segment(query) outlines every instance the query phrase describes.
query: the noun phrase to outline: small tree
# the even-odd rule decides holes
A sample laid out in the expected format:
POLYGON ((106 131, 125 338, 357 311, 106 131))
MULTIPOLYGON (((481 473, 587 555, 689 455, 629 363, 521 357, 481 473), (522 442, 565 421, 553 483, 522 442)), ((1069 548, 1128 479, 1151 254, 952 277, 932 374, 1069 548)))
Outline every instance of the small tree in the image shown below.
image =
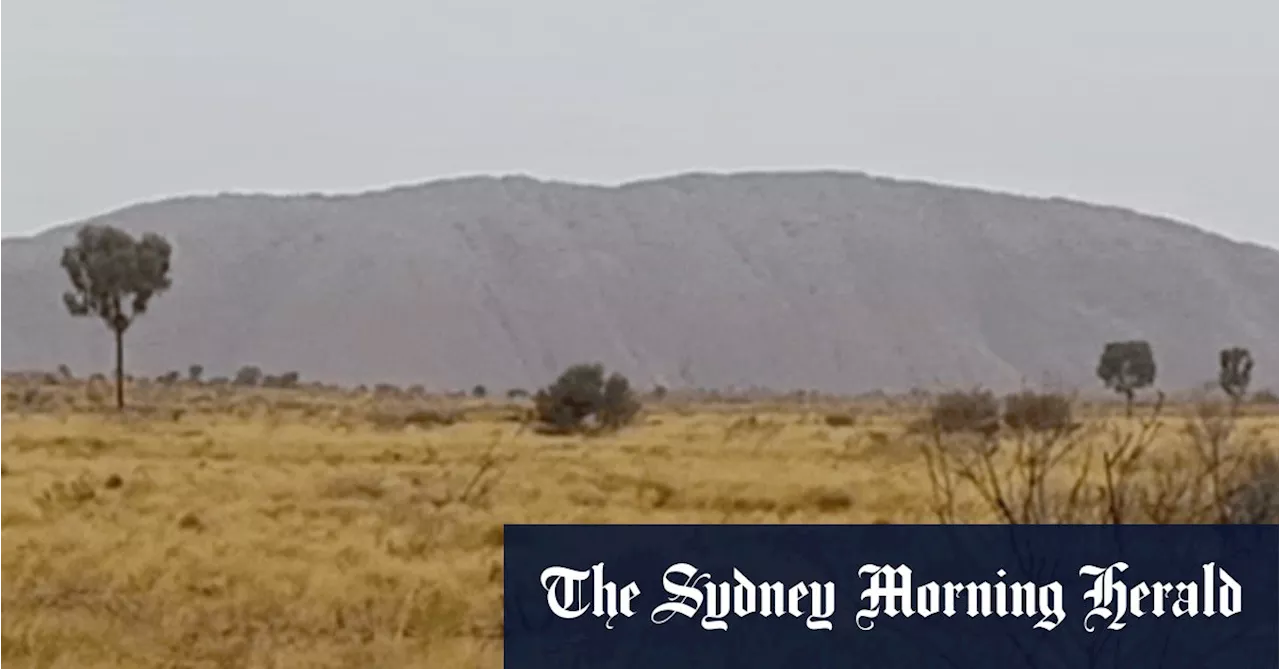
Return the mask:
POLYGON ((1096 374, 1106 387, 1126 397, 1126 416, 1131 416, 1135 391, 1149 386, 1154 382, 1156 375, 1156 366, 1151 348, 1148 342, 1140 340, 1107 343, 1098 363, 1096 374))
POLYGON ((188 369, 188 380, 192 383, 199 383, 201 379, 204 369, 202 365, 196 364, 191 364, 188 369))
POLYGON ((1234 405, 1238 405, 1247 392, 1251 379, 1251 373, 1253 366, 1253 360, 1248 349, 1240 347, 1234 347, 1227 349, 1223 349, 1220 353, 1220 361, 1219 384, 1223 390, 1232 400, 1234 405))
POLYGON ((124 409, 124 365, 123 335, 137 317, 145 312, 152 297, 165 291, 172 285, 169 275, 172 248, 166 239, 153 233, 147 233, 138 241, 122 230, 107 225, 84 225, 77 232, 75 245, 64 248, 61 265, 67 274, 73 289, 64 293, 63 302, 71 316, 95 316, 101 319, 114 334, 116 354, 116 404, 118 409, 124 409))
POLYGON ((487 395, 487 388, 482 384, 478 384, 473 387, 471 393, 472 397, 477 398, 485 398, 487 395))
POLYGON ((602 402, 597 412, 597 416, 602 426, 611 430, 616 430, 628 424, 639 410, 640 404, 636 399, 629 382, 624 376, 615 372, 608 377, 604 384, 602 402))
POLYGON ((599 364, 578 364, 570 367, 551 385, 537 392, 534 397, 536 418, 548 429, 559 432, 570 432, 583 429, 585 420, 593 417, 600 428, 614 430, 630 422, 640 408, 627 379, 615 372, 606 379, 603 366, 599 364))

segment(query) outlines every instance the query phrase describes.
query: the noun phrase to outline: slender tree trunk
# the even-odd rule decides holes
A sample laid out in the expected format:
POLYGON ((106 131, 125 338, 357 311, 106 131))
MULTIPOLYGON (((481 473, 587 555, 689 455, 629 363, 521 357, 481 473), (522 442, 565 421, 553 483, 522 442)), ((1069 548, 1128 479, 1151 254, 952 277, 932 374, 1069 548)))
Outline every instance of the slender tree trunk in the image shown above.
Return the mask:
POLYGON ((123 411, 124 407, 124 394, 123 347, 123 331, 119 329, 114 329, 116 352, 116 367, 115 371, 116 381, 116 403, 118 411, 123 411))

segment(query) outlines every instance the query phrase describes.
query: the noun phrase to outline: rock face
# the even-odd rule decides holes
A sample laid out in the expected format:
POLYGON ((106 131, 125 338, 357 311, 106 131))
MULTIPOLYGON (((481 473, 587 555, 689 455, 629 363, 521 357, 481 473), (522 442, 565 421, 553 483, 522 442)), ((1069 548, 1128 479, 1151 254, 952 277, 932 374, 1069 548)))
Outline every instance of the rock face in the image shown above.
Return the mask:
MULTIPOLYGON (((693 174, 610 187, 545 182, 523 177, 457 179, 354 195, 188 197, 138 205, 95 218, 133 232, 161 232, 174 244, 174 285, 125 337, 128 369, 147 376, 202 363, 208 376, 233 374, 243 364, 257 364, 269 372, 300 371, 305 378, 350 383, 421 383, 430 388, 529 388, 545 384, 571 362, 600 360, 640 385, 797 388, 845 391, 982 384, 1001 390, 1046 381, 1089 389, 1099 387, 1093 371, 1106 341, 1147 338, 1156 352, 1159 385, 1172 391, 1216 379, 1217 351, 1233 344, 1251 348, 1257 361, 1254 387, 1274 385, 1277 367, 1277 250, 1231 241, 1179 223, 1120 209, 839 173, 754 173, 722 176, 693 174)), ((75 227, 67 225, 33 237, 3 240, 3 366, 8 370, 70 366, 78 375, 111 368, 112 343, 101 322, 68 317, 59 298, 68 284, 57 262, 75 227)))

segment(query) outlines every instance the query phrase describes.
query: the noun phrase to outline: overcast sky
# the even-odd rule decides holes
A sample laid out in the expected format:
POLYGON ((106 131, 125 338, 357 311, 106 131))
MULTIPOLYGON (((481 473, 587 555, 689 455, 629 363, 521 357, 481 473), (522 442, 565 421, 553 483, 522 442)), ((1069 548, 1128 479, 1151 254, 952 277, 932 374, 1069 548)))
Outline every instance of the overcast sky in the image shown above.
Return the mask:
POLYGON ((1050 3, 1021 0, 826 0, 529 0, 365 0, 227 0, 199 3, 164 0, 26 0, 8 3, 3 14, 3 234, 22 234, 135 202, 178 194, 227 191, 350 191, 470 173, 525 173, 539 177, 611 183, 690 170, 838 168, 1116 204, 1182 219, 1234 238, 1278 244, 1277 1, 1267 0, 1076 0, 1050 3))

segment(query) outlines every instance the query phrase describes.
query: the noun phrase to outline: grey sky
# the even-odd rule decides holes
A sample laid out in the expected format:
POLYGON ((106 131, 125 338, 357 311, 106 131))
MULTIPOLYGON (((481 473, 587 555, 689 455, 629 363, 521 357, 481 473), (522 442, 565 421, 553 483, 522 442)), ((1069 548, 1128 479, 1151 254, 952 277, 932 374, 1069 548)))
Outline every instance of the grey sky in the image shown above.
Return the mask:
POLYGON ((651 0, 621 3, 596 0, 320 1, 27 0, 7 5, 3 19, 3 90, 9 102, 3 132, 3 233, 21 234, 145 199, 199 191, 351 191, 467 173, 510 173, 607 183, 688 170, 839 168, 1103 202, 1181 218, 1229 236, 1274 245, 1278 242, 1277 5, 1276 0, 878 1, 651 0))

